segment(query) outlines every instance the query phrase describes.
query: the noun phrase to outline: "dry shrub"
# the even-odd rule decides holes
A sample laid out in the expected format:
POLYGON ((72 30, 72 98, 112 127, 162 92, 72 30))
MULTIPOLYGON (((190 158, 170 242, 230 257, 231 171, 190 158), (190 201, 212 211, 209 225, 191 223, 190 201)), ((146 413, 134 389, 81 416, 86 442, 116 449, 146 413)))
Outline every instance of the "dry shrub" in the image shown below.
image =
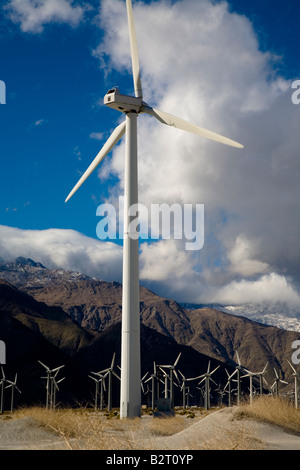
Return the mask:
POLYGON ((272 396, 264 396, 254 399, 252 405, 249 404, 240 406, 239 411, 241 417, 245 416, 254 418, 264 422, 279 426, 290 432, 300 433, 300 410, 294 408, 294 404, 287 400, 280 397, 272 396))
POLYGON ((179 432, 186 428, 186 419, 182 416, 176 416, 172 417, 153 418, 151 422, 148 427, 149 431, 154 435, 159 436, 170 436, 179 432))

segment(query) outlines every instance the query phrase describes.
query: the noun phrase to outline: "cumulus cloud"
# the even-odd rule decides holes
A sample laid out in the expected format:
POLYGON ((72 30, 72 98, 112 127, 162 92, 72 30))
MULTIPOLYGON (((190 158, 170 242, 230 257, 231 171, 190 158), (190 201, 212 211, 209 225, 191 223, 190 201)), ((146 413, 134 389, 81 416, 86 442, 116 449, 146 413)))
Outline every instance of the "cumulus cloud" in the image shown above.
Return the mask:
MULTIPOLYGON (((276 74, 276 58, 267 52, 262 52, 252 24, 246 17, 230 12, 226 2, 217 3, 206 0, 199 2, 188 0, 172 3, 163 0, 147 4, 135 1, 134 10, 138 40, 144 100, 151 105, 239 141, 245 145, 245 150, 233 149, 165 126, 149 116, 139 116, 139 200, 149 207, 153 203, 202 203, 205 207, 205 243, 203 249, 187 256, 180 243, 162 243, 142 248, 142 272, 144 279, 153 282, 155 272, 165 287, 165 292, 173 292, 181 279, 180 293, 185 286, 193 299, 217 297, 220 288, 240 299, 237 286, 250 293, 255 301, 255 291, 268 281, 293 279, 294 286, 300 285, 300 220, 297 216, 299 201, 298 183, 300 175, 299 152, 300 136, 297 130, 299 123, 299 110, 291 101, 291 81, 276 74)), ((104 38, 94 52, 108 80, 112 69, 131 75, 131 62, 125 2, 103 0, 100 17, 101 27, 105 30, 104 38)), ((99 170, 100 179, 113 172, 119 179, 119 194, 124 190, 124 141, 99 170)), ((294 292, 278 284, 279 291, 285 296, 294 292)), ((120 92, 133 93, 132 88, 120 92)), ((112 197, 117 193, 114 187, 112 197)))
POLYGON ((5 4, 4 9, 7 13, 13 22, 19 24, 22 31, 30 33, 39 33, 43 31, 45 25, 51 23, 63 23, 68 24, 73 27, 77 26, 83 18, 85 9, 83 7, 74 5, 72 0, 10 0, 5 4))
POLYGON ((219 291, 215 297, 215 301, 225 305, 233 303, 233 298, 235 304, 252 303, 254 300, 258 303, 271 303, 280 302, 289 304, 295 306, 300 307, 300 296, 293 287, 291 281, 285 277, 274 273, 265 275, 254 281, 244 280, 239 281, 234 281, 221 289, 219 291))
MULTIPOLYGON (((148 208, 154 203, 205 204, 205 242, 201 251, 185 252, 184 244, 177 240, 161 240, 154 244, 141 244, 141 281, 149 286, 154 285, 163 295, 186 301, 231 303, 276 298, 297 302, 300 283, 300 237, 299 199, 300 159, 299 108, 292 103, 291 81, 276 74, 276 58, 267 52, 262 52, 252 25, 246 17, 230 12, 227 2, 184 0, 174 2, 158 0, 149 4, 139 1, 134 2, 144 98, 149 104, 243 143, 246 148, 237 150, 163 125, 150 116, 139 115, 139 199, 148 208)), ((111 278, 120 273, 121 251, 117 245, 98 242, 69 231, 31 232, 14 232, 12 237, 2 231, 0 254, 32 256, 40 250, 45 264, 53 264, 97 273, 95 258, 103 271, 99 276, 111 278), (53 243, 54 250, 46 248, 52 236, 53 243), (37 240, 36 246, 29 240, 37 240)), ((112 69, 131 76, 131 65, 126 6, 123 0, 102 0, 98 20, 104 35, 93 53, 98 59, 107 81, 113 76, 111 86, 116 84, 112 69)), ((23 31, 40 32, 47 23, 54 21, 76 25, 83 19, 84 9, 69 0, 11 0, 5 5, 12 20, 20 24, 23 31)), ((111 201, 116 201, 124 187, 124 139, 98 169, 100 179, 113 173, 120 183, 111 189, 111 201)), ((131 77, 128 89, 120 89, 121 93, 134 94, 131 77)), ((99 138, 102 134, 91 133, 90 138, 99 138)), ((116 121, 121 118, 116 112, 116 121)))
POLYGON ((11 227, 0 226, 0 257, 6 260, 10 260, 20 256, 28 257, 45 265, 46 267, 54 269, 61 268, 68 270, 81 272, 100 279, 121 281, 122 271, 122 248, 110 242, 102 243, 98 240, 90 238, 72 230, 53 229, 43 230, 23 230, 11 227))

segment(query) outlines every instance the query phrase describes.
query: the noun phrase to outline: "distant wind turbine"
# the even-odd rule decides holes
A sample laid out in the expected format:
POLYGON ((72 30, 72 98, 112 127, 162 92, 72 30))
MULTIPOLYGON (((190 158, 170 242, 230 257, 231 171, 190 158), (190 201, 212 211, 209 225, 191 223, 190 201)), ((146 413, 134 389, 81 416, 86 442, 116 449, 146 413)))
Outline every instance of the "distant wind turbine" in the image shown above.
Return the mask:
POLYGON ((8 382, 5 376, 4 370, 3 368, 1 364, 1 366, 2 378, 0 382, 1 387, 1 391, 0 408, 0 412, 2 415, 4 408, 4 391, 5 383, 7 383, 8 382))
POLYGON ((275 395, 278 396, 279 396, 279 383, 282 383, 288 385, 288 382, 285 381, 279 378, 278 373, 276 369, 277 368, 274 368, 275 378, 274 382, 271 387, 271 390, 275 389, 275 395))
POLYGON ((115 356, 116 354, 114 352, 112 359, 110 367, 104 369, 99 372, 92 372, 96 375, 103 376, 104 380, 108 375, 108 401, 107 405, 108 411, 111 411, 112 407, 112 377, 113 375, 120 380, 120 378, 113 369, 114 369, 115 360, 115 356))
POLYGON ((295 369, 292 364, 288 361, 289 364, 293 371, 292 375, 294 378, 295 396, 295 408, 298 409, 298 382, 299 374, 295 369))
POLYGON ((16 372, 14 382, 13 382, 9 380, 6 381, 10 384, 5 388, 10 388, 11 386, 11 412, 13 412, 14 404, 14 392, 15 388, 20 394, 21 392, 21 391, 16 384, 17 384, 17 374, 16 372))
POLYGON ((139 236, 136 214, 130 213, 131 208, 138 203, 138 163, 137 140, 137 118, 139 114, 145 113, 154 117, 161 123, 179 129, 237 148, 244 148, 241 144, 215 133, 202 128, 150 106, 144 101, 140 73, 140 68, 136 32, 131 0, 126 1, 129 30, 133 77, 135 96, 121 95, 118 88, 110 89, 104 97, 104 104, 126 115, 126 119, 116 127, 94 160, 66 198, 67 202, 119 141, 126 132, 124 194, 124 227, 123 250, 123 282, 121 352, 121 382, 120 417, 135 417, 141 415, 141 391, 140 382, 141 378, 140 349, 139 275, 139 236), (131 222, 134 218, 134 229, 131 222))
POLYGON ((38 361, 46 370, 47 376, 45 377, 41 377, 46 379, 46 409, 54 407, 53 406, 54 390, 57 386, 58 385, 54 386, 55 378, 60 369, 61 369, 65 366, 63 365, 59 366, 53 369, 51 369, 45 364, 42 361, 38 360, 38 361), (53 377, 52 375, 54 372, 55 376, 53 377))
POLYGON ((246 373, 247 375, 247 371, 243 366, 242 368, 240 358, 237 350, 236 353, 238 363, 236 367, 234 372, 228 377, 228 383, 236 374, 237 376, 237 404, 239 407, 241 396, 241 373, 246 373))
POLYGON ((217 366, 213 371, 210 371, 210 360, 208 364, 207 372, 203 374, 200 377, 203 379, 197 384, 200 385, 204 380, 205 384, 205 409, 208 410, 210 409, 210 381, 212 381, 217 387, 217 383, 211 378, 212 374, 221 366, 217 366))
POLYGON ((167 382, 168 376, 165 369, 169 370, 170 394, 170 398, 171 406, 172 409, 174 405, 174 374, 176 378, 179 383, 179 380, 176 369, 179 360, 181 356, 181 352, 179 354, 175 361, 173 365, 159 365, 159 368, 164 372, 165 376, 165 397, 167 397, 167 382))
POLYGON ((183 394, 183 409, 186 409, 187 404, 186 400, 187 394, 187 390, 186 382, 188 382, 196 380, 202 377, 201 375, 197 377, 190 378, 186 378, 180 370, 178 370, 178 371, 182 378, 182 381, 181 390, 183 394))

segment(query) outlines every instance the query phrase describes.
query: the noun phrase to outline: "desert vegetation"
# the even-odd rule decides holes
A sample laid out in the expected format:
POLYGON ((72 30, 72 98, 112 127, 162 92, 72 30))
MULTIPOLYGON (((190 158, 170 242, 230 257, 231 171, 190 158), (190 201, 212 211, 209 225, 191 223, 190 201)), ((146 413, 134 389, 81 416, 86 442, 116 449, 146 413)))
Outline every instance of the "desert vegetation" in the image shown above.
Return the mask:
MULTIPOLYGON (((198 408, 183 410, 178 409, 174 416, 163 418, 153 417, 152 413, 148 411, 143 412, 142 418, 120 420, 118 410, 96 412, 90 408, 59 408, 55 410, 47 410, 39 406, 20 408, 10 415, 5 415, 7 419, 18 419, 30 416, 42 427, 51 431, 63 438, 68 448, 74 450, 140 450, 155 449, 157 438, 164 438, 178 434, 217 409, 213 408, 209 411, 198 408)), ((243 423, 243 418, 251 418, 278 426, 289 432, 300 433, 300 412, 288 401, 279 397, 266 396, 256 398, 251 405, 247 403, 241 404, 236 415, 237 419, 233 428, 219 435, 214 439, 200 442, 195 432, 195 438, 189 441, 189 450, 196 450, 200 449, 207 450, 248 450, 261 448, 261 444, 243 423)))

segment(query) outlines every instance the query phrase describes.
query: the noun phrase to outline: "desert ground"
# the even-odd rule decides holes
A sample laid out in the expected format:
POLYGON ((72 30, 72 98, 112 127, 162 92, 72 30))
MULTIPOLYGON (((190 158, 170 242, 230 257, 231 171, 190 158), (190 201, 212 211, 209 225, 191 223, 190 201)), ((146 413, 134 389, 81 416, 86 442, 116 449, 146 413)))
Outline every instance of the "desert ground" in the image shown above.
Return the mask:
POLYGON ((89 412, 88 421, 77 413, 77 431, 67 432, 74 425, 68 422, 70 412, 52 412, 53 419, 44 424, 32 412, 32 416, 11 416, 4 414, 0 419, 0 450, 153 450, 300 450, 300 433, 247 415, 238 407, 216 409, 209 412, 193 411, 193 420, 190 413, 164 418, 156 418, 145 413, 140 419, 128 420, 119 420, 114 417, 110 418, 98 412, 89 412))

